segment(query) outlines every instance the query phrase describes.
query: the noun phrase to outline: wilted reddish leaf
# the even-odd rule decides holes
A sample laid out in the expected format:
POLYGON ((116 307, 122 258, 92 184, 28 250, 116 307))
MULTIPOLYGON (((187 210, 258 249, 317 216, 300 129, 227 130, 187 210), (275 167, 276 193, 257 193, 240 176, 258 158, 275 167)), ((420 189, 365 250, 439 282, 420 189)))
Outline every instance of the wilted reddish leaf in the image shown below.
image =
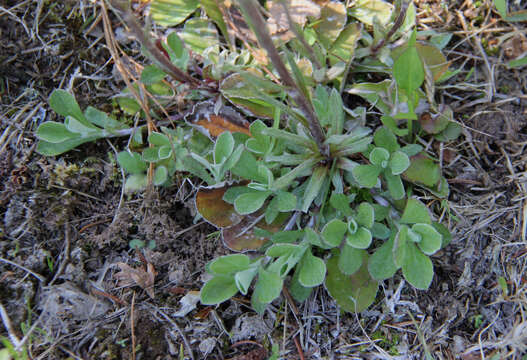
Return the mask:
POLYGON ((146 272, 142 267, 137 268, 133 268, 126 264, 121 262, 117 263, 121 271, 113 276, 118 280, 119 286, 132 286, 137 285, 147 292, 147 293, 153 300, 154 296, 154 284, 156 272, 153 265, 151 263, 147 263, 147 268, 146 272))
POLYGON ((243 217, 236 213, 233 205, 228 203, 223 200, 223 197, 226 191, 231 185, 223 185, 225 186, 215 188, 207 187, 201 187, 198 191, 196 197, 196 207, 198 211, 205 220, 216 226, 221 228, 235 225, 241 222, 243 217))
POLYGON ((187 115, 185 118, 187 122, 201 130, 204 134, 213 139, 217 137, 222 133, 226 131, 233 132, 238 132, 246 134, 250 136, 249 126, 249 122, 246 120, 238 113, 231 108, 223 105, 220 109, 215 109, 215 104, 210 101, 200 103, 196 104, 191 114, 187 115))
POLYGON ((256 224, 253 223, 261 216, 261 212, 257 212, 257 213, 246 215, 241 222, 236 225, 223 229, 222 232, 223 240, 226 246, 232 250, 237 251, 257 250, 270 239, 255 235, 254 230, 254 226, 274 233, 280 230, 288 215, 287 213, 282 213, 277 217, 275 221, 268 225, 264 219, 262 219, 256 224))
POLYGON ((406 180, 415 183, 421 184, 428 187, 432 188, 436 186, 441 179, 441 176, 439 166, 436 162, 424 154, 421 153, 410 158, 411 162, 409 168, 401 176, 406 180))
POLYGON ((423 114, 419 117, 419 122, 421 126, 427 133, 432 134, 437 134, 444 130, 448 126, 449 122, 453 120, 453 113, 450 107, 444 106, 440 113, 432 114, 427 112, 423 114))
POLYGON ((425 45, 417 43, 416 48, 422 61, 426 64, 432 73, 434 81, 436 81, 447 71, 450 64, 440 50, 436 47, 432 45, 425 45))

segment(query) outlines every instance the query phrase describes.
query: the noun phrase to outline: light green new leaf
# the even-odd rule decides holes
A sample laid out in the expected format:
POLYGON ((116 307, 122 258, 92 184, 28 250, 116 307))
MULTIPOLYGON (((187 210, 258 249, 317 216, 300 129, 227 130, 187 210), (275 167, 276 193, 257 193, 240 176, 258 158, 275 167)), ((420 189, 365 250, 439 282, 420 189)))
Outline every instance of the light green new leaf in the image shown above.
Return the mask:
POLYGON ((432 263, 428 256, 422 253, 414 243, 408 241, 404 264, 403 262, 402 267, 403 274, 406 280, 417 289, 426 290, 428 289, 433 279, 434 272, 432 263))
POLYGON ((135 152, 131 153, 127 151, 123 151, 117 154, 117 160, 119 164, 123 169, 129 173, 134 174, 140 174, 145 172, 148 168, 148 164, 141 159, 141 155, 135 152))
POLYGON ((421 236, 421 240, 418 244, 419 248, 427 255, 431 255, 438 251, 441 247, 442 241, 442 236, 432 225, 426 224, 414 224, 412 227, 412 231, 419 234, 421 236))
POLYGON ((393 175, 397 175, 401 174, 409 167, 410 163, 409 157, 404 152, 400 151, 395 151, 397 152, 392 153, 390 158, 389 165, 393 175))
POLYGON ((346 239, 346 243, 351 246, 358 249, 366 249, 370 246, 372 241, 372 237, 371 232, 367 229, 363 227, 359 227, 354 233, 348 233, 346 239))
POLYGON ((143 190, 147 185, 148 181, 146 174, 131 174, 131 175, 127 177, 126 181, 124 186, 125 192, 131 192, 143 190))
POLYGON ((363 227, 369 228, 368 229, 372 227, 374 222, 374 209, 372 205, 370 203, 366 202, 362 202, 357 208, 357 213, 355 217, 354 218, 358 225, 365 226, 363 227))
POLYGON ((253 293, 253 297, 258 302, 266 304, 270 303, 280 295, 282 289, 283 281, 278 273, 268 271, 262 268, 261 268, 258 275, 258 279, 253 293))
POLYGON ((207 268, 211 273, 216 274, 221 274, 228 275, 245 270, 249 267, 250 263, 250 259, 247 255, 239 254, 231 254, 233 255, 222 256, 214 260, 208 264, 207 268))
POLYGON ((172 26, 180 24, 183 21, 198 8, 199 2, 198 0, 153 0, 150 5, 150 8, 153 20, 158 24, 162 26, 172 26))
POLYGON ((305 287, 314 287, 320 285, 324 281, 326 273, 326 266, 323 260, 313 255, 310 250, 305 252, 303 257, 299 265, 300 267, 299 277, 298 279, 301 285, 305 287))
POLYGON ((229 299, 237 293, 238 291, 233 275, 216 275, 204 285, 200 292, 201 300, 202 304, 207 305, 213 305, 221 303, 229 299))
POLYGON ((63 123, 49 121, 41 124, 38 128, 36 134, 37 138, 44 141, 55 144, 61 143, 65 141, 81 137, 78 133, 70 132, 63 123))
POLYGON ((302 209, 303 212, 307 212, 312 203, 314 199, 318 196, 323 184, 326 179, 328 171, 327 167, 317 167, 314 171, 308 183, 304 193, 302 209))
POLYGON ((186 45, 192 50, 200 54, 203 54, 205 50, 214 46, 215 53, 219 47, 218 36, 216 29, 211 22, 206 19, 193 18, 186 21, 184 28, 179 34, 182 39, 184 40, 186 45))
POLYGON ((354 2, 354 6, 349 11, 350 15, 356 18, 360 21, 370 26, 373 26, 374 18, 377 18, 380 23, 384 25, 390 20, 391 15, 393 6, 385 1, 379 0, 358 0, 354 2))
POLYGON ((372 165, 378 166, 384 168, 388 167, 388 161, 390 157, 390 153, 384 148, 380 147, 376 147, 370 152, 369 159, 372 165))
POLYGON ((63 117, 71 116, 78 120, 86 126, 94 128, 85 117, 80 108, 74 97, 68 92, 64 90, 60 89, 54 90, 49 99, 49 104, 52 109, 60 115, 65 116, 63 117))
POLYGON ((232 153, 234 149, 234 143, 235 145, 234 139, 231 133, 226 131, 219 135, 216 141, 214 148, 214 160, 215 164, 220 164, 224 162, 232 153))
POLYGON ((159 186, 165 183, 168 179, 168 169, 164 166, 157 166, 154 173, 153 180, 153 184, 157 186, 159 186))
POLYGON ((322 237, 327 244, 333 247, 339 246, 342 241, 347 230, 347 224, 342 221, 338 219, 333 219, 324 226, 321 233, 322 237))
POLYGON ((243 194, 236 198, 234 202, 234 206, 237 213, 242 215, 246 215, 254 212, 261 208, 263 204, 268 197, 272 193, 269 191, 259 191, 257 192, 252 192, 243 194))
POLYGON ((236 273, 234 277, 236 285, 239 291, 244 295, 246 295, 249 289, 251 283, 257 273, 257 269, 258 268, 254 267, 236 273))

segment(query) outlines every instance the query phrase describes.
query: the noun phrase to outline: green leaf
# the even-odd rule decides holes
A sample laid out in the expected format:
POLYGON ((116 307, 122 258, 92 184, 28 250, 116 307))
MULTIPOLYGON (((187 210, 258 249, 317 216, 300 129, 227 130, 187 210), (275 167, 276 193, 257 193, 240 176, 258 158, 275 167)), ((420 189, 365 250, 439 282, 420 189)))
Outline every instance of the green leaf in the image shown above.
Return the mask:
POLYGON ((202 288, 200 293, 201 299, 202 304, 207 305, 213 305, 221 303, 229 299, 237 293, 238 291, 233 275, 218 275, 220 276, 215 276, 206 283, 202 288))
POLYGON ((236 198, 234 202, 234 206, 237 213, 243 215, 249 214, 254 212, 261 208, 263 204, 268 197, 272 193, 269 191, 259 191, 257 192, 245 193, 236 198))
POLYGON ((388 161, 390 157, 390 153, 385 149, 381 147, 375 147, 370 153, 369 158, 370 162, 374 165, 382 168, 386 168, 388 165, 388 161))
POLYGON ((231 254, 233 255, 228 255, 217 258, 208 264, 207 268, 211 273, 216 274, 230 275, 238 272, 246 270, 250 264, 250 260, 247 255, 239 254, 231 254))
POLYGON ((300 248, 299 245, 288 243, 280 243, 272 246, 268 249, 267 249, 265 253, 267 257, 268 256, 275 258, 284 256, 288 256, 295 252, 300 248))
POLYGON ((143 190, 146 186, 148 182, 148 178, 147 178, 146 174, 131 174, 131 175, 127 177, 126 181, 124 186, 125 192, 131 192, 143 190))
POLYGON ((225 39, 229 39, 229 34, 227 30, 227 26, 224 20, 223 15, 220 9, 216 0, 200 0, 201 6, 205 11, 208 17, 216 23, 222 34, 225 39))
POLYGON ((507 67, 512 68, 520 68, 526 66, 527 66, 527 54, 526 56, 520 57, 516 59, 512 60, 507 63, 507 67))
POLYGON ((395 233, 386 242, 373 253, 369 259, 368 264, 368 270, 370 274, 374 279, 379 280, 383 280, 388 279, 393 277, 398 268, 394 262, 393 250, 394 246, 395 233))
POLYGON ((398 175, 403 173, 409 167, 410 163, 409 157, 404 152, 400 151, 395 151, 397 152, 392 153, 389 163, 390 168, 393 175, 398 175))
POLYGON ((80 134, 83 136, 81 137, 89 136, 95 133, 100 133, 101 131, 98 127, 94 127, 90 122, 88 127, 85 124, 70 116, 69 116, 64 119, 64 124, 66 127, 66 129, 74 133, 80 134))
POLYGON ((180 24, 183 21, 198 8, 199 2, 198 0, 153 0, 150 5, 150 8, 153 20, 159 25, 168 27, 180 24))
POLYGON ((164 166, 157 166, 154 173, 153 180, 153 184, 157 186, 159 186, 165 183, 168 179, 168 169, 164 166))
POLYGON ((301 285, 305 287, 314 287, 320 285, 324 281, 326 273, 326 266, 323 260, 313 255, 310 250, 305 252, 299 265, 300 267, 299 277, 298 279, 301 285))
POLYGON ((352 171, 353 176, 360 186, 368 188, 372 188, 376 185, 378 181, 378 177, 382 170, 382 168, 378 166, 374 165, 359 165, 354 167, 352 171))
POLYGON ((244 179, 250 180, 261 183, 266 183, 267 179, 259 173, 258 168, 258 162, 254 156, 250 152, 246 151, 242 151, 241 155, 235 166, 230 170, 233 174, 240 177, 244 179))
POLYGON ((342 132, 345 118, 344 107, 341 96, 337 89, 333 88, 329 96, 329 112, 330 116, 329 117, 331 129, 331 133, 328 135, 335 134, 341 134, 342 132))
POLYGON ((304 231, 302 230, 296 230, 294 231, 281 231, 277 232, 273 235, 271 239, 275 244, 282 243, 294 243, 304 235, 304 231))
POLYGON ((336 300, 338 304, 343 310, 351 312, 360 312, 367 309, 374 301, 378 290, 378 282, 372 279, 369 274, 366 265, 369 257, 365 251, 363 254, 363 264, 359 270, 350 276, 341 272, 338 266, 338 257, 334 256, 327 261, 327 273, 325 283, 326 288, 332 297, 336 300))
POLYGON ((154 163, 160 161, 159 154, 159 148, 157 147, 148 147, 143 150, 142 155, 142 160, 146 162, 154 163))
POLYGON ((216 141, 214 149, 214 161, 216 164, 220 164, 224 162, 232 153, 234 149, 234 139, 231 133, 226 131, 219 135, 216 141))
POLYGON ((386 239, 390 236, 390 230, 388 227, 381 223, 377 222, 375 222, 371 228, 371 232, 373 237, 379 239, 385 240, 386 239))
POLYGON ((122 129, 126 128, 126 125, 110 117, 104 112, 90 106, 88 106, 85 110, 84 114, 88 121, 93 124, 101 128, 113 130, 111 129, 122 129))
POLYGON ((351 275, 358 271, 362 264, 364 257, 365 250, 357 249, 345 243, 341 250, 341 254, 338 261, 338 266, 341 272, 346 275, 351 275))
POLYGON ((377 147, 381 147, 385 149, 390 153, 396 152, 399 148, 396 137, 392 131, 385 127, 380 127, 375 131, 374 136, 374 143, 377 147))
POLYGON ((340 245, 346 233, 347 229, 347 224, 339 219, 334 219, 330 221, 323 227, 321 235, 325 242, 332 247, 336 247, 340 245))
POLYGON ((428 256, 427 256, 420 251, 414 243, 409 242, 407 245, 405 260, 402 266, 403 275, 407 281, 417 289, 426 290, 428 289, 433 279, 434 272, 432 263, 428 256))
POLYGON ((404 264, 408 250, 409 237, 408 234, 410 229, 406 225, 402 225, 399 229, 395 237, 393 251, 393 259, 396 266, 400 267, 404 264))
POLYGON ((173 32, 168 35, 167 40, 167 44, 168 46, 167 51, 169 54, 171 62, 177 67, 183 70, 187 70, 189 59, 190 59, 190 55, 183 42, 176 32, 173 32))
POLYGON ((330 198, 330 202, 331 206, 337 210, 339 210, 343 215, 347 217, 352 215, 352 211, 350 206, 349 203, 350 203, 349 199, 346 195, 342 194, 332 193, 331 197, 330 198))
POLYGON ((423 150, 423 148, 421 145, 417 144, 409 144, 400 149, 401 152, 403 152, 409 157, 415 156, 423 150))
POLYGON ((394 134, 398 136, 406 136, 408 133, 408 129, 403 129, 399 128, 397 123, 394 117, 388 115, 384 115, 382 116, 381 117, 381 121, 385 127, 391 131, 394 134))
MULTIPOLYGON (((287 173, 274 181, 273 186, 273 190, 279 190, 286 187, 290 185, 293 180, 298 177, 307 175, 311 171, 313 166, 318 162, 317 159, 310 158, 299 165, 292 170, 287 172, 287 173)), ((316 193, 315 196, 316 198, 316 193)))
POLYGON ((283 284, 283 281, 278 273, 270 272, 260 267, 259 276, 253 293, 253 297, 257 301, 261 303, 267 304, 271 302, 279 296, 281 292, 283 284))
POLYGON ((296 209, 297 201, 297 199, 295 195, 291 193, 285 192, 279 191, 275 197, 276 201, 276 206, 277 210, 281 212, 285 212, 292 211, 296 209))
POLYGON ((359 23, 354 22, 346 26, 332 45, 330 50, 328 51, 331 64, 333 64, 341 59, 342 59, 348 62, 353 58, 357 46, 357 42, 361 36, 361 30, 362 28, 359 23))
POLYGON ((420 87, 424 80, 425 75, 422 63, 417 50, 415 46, 409 46, 395 61, 393 67, 393 75, 399 87, 405 91, 408 96, 420 87))
POLYGON ((448 228, 442 224, 437 222, 432 222, 432 225, 435 229, 437 231, 441 234, 442 238, 442 241, 441 248, 443 248, 448 245, 451 241, 452 240, 452 236, 448 228))
POLYGON ((412 227, 412 231, 421 235, 421 240, 418 244, 419 248, 427 255, 431 255, 438 251, 441 247, 442 241, 442 237, 440 233, 436 231, 434 227, 428 224, 414 224, 412 227))
POLYGON ((80 134, 69 131, 63 123, 49 121, 41 124, 38 128, 36 134, 37 138, 44 141, 55 144, 62 143, 68 140, 72 140, 80 137, 80 134))
POLYGON ((36 151, 40 154, 46 156, 54 156, 59 155, 73 149, 78 146, 84 143, 91 142, 100 139, 102 135, 95 135, 87 137, 81 138, 76 138, 68 140, 58 143, 52 143, 42 140, 40 140, 37 146, 36 151))
POLYGON ((361 225, 369 229, 373 226, 374 220, 374 210, 373 206, 369 203, 365 202, 362 202, 357 208, 357 213, 354 217, 355 222, 356 221, 358 225, 361 225))
POLYGON ((353 7, 349 11, 350 15, 356 18, 360 21, 370 26, 372 26, 374 22, 374 18, 377 18, 380 23, 384 25, 387 24, 390 19, 392 11, 393 6, 386 2, 381 0, 358 0, 353 3, 353 7))
MULTIPOLYGON (((190 49, 200 54, 204 54, 205 49, 214 47, 216 53, 219 46, 217 30, 210 21, 206 19, 197 18, 193 18, 186 21, 185 22, 184 28, 180 35, 190 49)), ((188 0, 181 0, 185 2, 188 0)))
POLYGON ((166 75, 166 73, 157 66, 155 65, 147 65, 149 66, 145 66, 141 74, 141 82, 146 85, 151 85, 160 81, 164 79, 166 75))
POLYGON ((70 116, 76 119, 85 125, 85 126, 95 128, 95 127, 88 122, 75 99, 70 93, 64 90, 60 89, 54 90, 49 99, 49 104, 52 109, 57 113, 65 117, 70 116))
POLYGON ((327 48, 335 41, 346 24, 347 19, 346 6, 342 3, 332 1, 330 2, 326 2, 321 9, 320 21, 317 22, 314 27, 322 44, 327 48))
POLYGON ((366 249, 370 246, 372 241, 372 237, 371 232, 367 229, 363 227, 359 227, 354 233, 348 233, 346 240, 346 244, 358 249, 366 249))
POLYGON ((322 166, 315 168, 310 178, 304 193, 303 200, 302 211, 307 212, 312 203, 314 199, 318 196, 323 184, 326 179, 328 171, 327 167, 322 166))
POLYGON ((117 161, 122 168, 129 173, 134 174, 141 174, 145 172, 148 168, 148 164, 141 159, 141 155, 135 152, 131 153, 127 151, 123 151, 117 154, 117 161))
POLYGON ((427 208, 423 203, 416 199, 410 198, 408 200, 402 216, 400 222, 404 224, 417 224, 415 223, 431 224, 431 220, 429 212, 427 208))
POLYGON ((402 199, 405 195, 405 190, 401 179, 399 175, 392 175, 390 171, 385 171, 383 175, 387 183, 390 194, 394 200, 398 200, 402 199))
POLYGON ((300 284, 299 280, 300 268, 301 267, 297 266, 294 273, 289 286, 289 290, 291 294, 296 301, 301 302, 305 301, 309 296, 311 293, 313 289, 312 287, 306 287, 300 284))
POLYGON ((257 269, 258 268, 254 267, 236 273, 234 277, 235 283, 238 289, 243 295, 247 295, 250 285, 257 273, 257 269))
POLYGON ((434 161, 423 154, 419 154, 411 158, 411 162, 409 168, 401 175, 407 180, 415 183, 422 184, 428 187, 433 187, 437 185, 441 178, 441 173, 438 163, 437 165, 434 161))

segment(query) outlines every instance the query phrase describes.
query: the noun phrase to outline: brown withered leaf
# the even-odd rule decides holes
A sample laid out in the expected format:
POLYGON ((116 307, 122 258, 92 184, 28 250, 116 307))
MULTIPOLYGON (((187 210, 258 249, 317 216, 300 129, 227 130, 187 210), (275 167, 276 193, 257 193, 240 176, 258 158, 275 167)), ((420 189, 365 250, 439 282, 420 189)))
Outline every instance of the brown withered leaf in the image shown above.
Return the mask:
MULTIPOLYGON (((295 37, 294 33, 291 31, 286 11, 280 1, 268 1, 267 4, 269 10, 270 16, 268 19, 268 29, 272 36, 279 36, 282 41, 287 41, 295 37)), ((319 5, 310 0, 286 0, 288 10, 292 21, 299 26, 303 27, 307 21, 308 17, 320 18, 321 10, 319 5)))
POLYGON ((207 136, 213 140, 225 131, 245 133, 250 136, 249 126, 250 126, 249 122, 233 109, 224 105, 217 109, 212 101, 205 101, 195 105, 192 112, 185 117, 185 120, 191 125, 197 128, 207 136))
POLYGON ((233 205, 228 203, 223 200, 223 197, 228 188, 232 187, 232 185, 226 184, 220 187, 200 187, 196 195, 196 207, 198 211, 205 220, 214 225, 221 228, 235 225, 242 221, 243 216, 237 214, 233 205))
POLYGON ((147 263, 147 267, 146 271, 143 267, 133 268, 122 262, 117 263, 121 271, 113 276, 118 280, 118 286, 132 286, 136 285, 140 287, 153 299, 154 297, 154 284, 156 272, 154 267, 151 263, 147 263))

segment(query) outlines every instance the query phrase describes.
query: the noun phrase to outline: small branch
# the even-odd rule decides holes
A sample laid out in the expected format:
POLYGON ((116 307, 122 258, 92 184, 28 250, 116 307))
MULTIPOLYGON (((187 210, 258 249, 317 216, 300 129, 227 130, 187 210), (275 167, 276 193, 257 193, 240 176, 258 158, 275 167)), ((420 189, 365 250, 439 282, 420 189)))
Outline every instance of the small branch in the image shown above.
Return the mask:
POLYGON ((4 308, 3 304, 0 303, 0 315, 2 319, 4 326, 6 329, 10 340, 13 344, 15 348, 19 348, 21 343, 19 339, 16 335, 10 319, 5 308, 4 308))
POLYGON ((267 52, 272 62, 286 86, 290 87, 293 90, 291 95, 300 108, 304 111, 309 127, 311 134, 315 140, 320 151, 324 157, 329 158, 329 146, 325 145, 325 136, 311 104, 307 98, 302 93, 287 69, 272 41, 271 37, 266 30, 266 25, 262 16, 255 4, 254 0, 238 0, 241 6, 246 19, 253 29, 260 44, 267 52))
POLYGON ((409 1, 405 1, 403 0, 397 17, 393 24, 393 25, 385 37, 385 38, 381 39, 377 44, 371 47, 372 54, 374 54, 382 47, 386 44, 395 33, 402 25, 405 19, 407 10, 409 5, 409 1))
POLYGON ((46 281, 45 277, 23 266, 9 260, 2 257, 0 257, 0 261, 4 262, 19 268, 27 272, 32 275, 39 280, 39 281, 44 282, 46 281))

